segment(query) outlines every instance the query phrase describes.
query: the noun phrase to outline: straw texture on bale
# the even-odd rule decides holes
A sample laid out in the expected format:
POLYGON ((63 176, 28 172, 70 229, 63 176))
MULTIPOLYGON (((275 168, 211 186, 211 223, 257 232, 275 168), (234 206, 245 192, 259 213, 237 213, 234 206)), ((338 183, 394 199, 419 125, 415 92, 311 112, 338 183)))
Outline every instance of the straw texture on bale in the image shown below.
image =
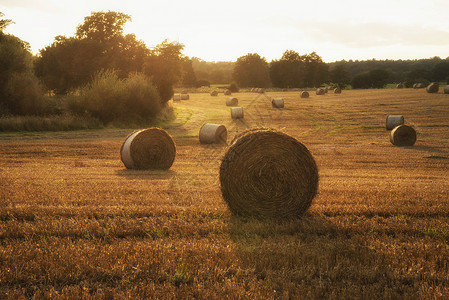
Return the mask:
POLYGON ((181 95, 179 94, 174 94, 173 97, 173 101, 180 101, 181 99, 181 95))
POLYGON ((401 115, 388 115, 386 119, 386 130, 391 130, 395 128, 396 126, 403 125, 404 123, 404 117, 401 115))
POLYGON ((301 98, 308 98, 309 97, 309 93, 306 91, 302 91, 300 95, 301 98))
POLYGON ((449 85, 447 85, 445 86, 443 92, 444 90, 444 94, 449 94, 449 85))
POLYGON ((176 147, 172 138, 165 130, 158 128, 147 128, 149 129, 139 130, 130 134, 122 145, 120 151, 121 155, 121 159, 127 169, 169 169, 174 162, 176 151, 176 147))
POLYGON ((226 99, 226 106, 234 106, 238 105, 238 99, 234 97, 230 97, 226 99))
POLYGON ((275 108, 283 108, 284 106, 284 99, 282 98, 274 98, 276 99, 272 99, 272 107, 275 108))
POLYGON ((218 96, 218 91, 215 90, 209 93, 211 94, 209 95, 214 96, 218 96))
POLYGON ((324 95, 325 93, 325 89, 323 88, 317 88, 316 91, 316 95, 324 95))
POLYGON ((416 140, 417 137, 416 132, 412 127, 405 125, 400 125, 396 127, 390 132, 390 140, 393 145, 398 146, 412 146, 415 144, 416 140))
POLYGON ((333 90, 334 94, 341 94, 342 90, 341 92, 341 88, 338 87, 333 90))
POLYGON ((189 98, 189 94, 181 94, 181 100, 189 100, 190 96, 189 98))
POLYGON ((205 144, 211 144, 215 143, 220 144, 226 144, 227 140, 227 130, 225 126, 224 125, 209 123, 205 123, 200 129, 199 133, 199 137, 200 143, 205 144))
POLYGON ((219 175, 222 195, 230 210, 233 214, 261 219, 286 219, 297 218, 303 215, 310 206, 317 192, 319 179, 317 166, 312 155, 304 145, 294 138, 281 132, 270 129, 252 129, 242 133, 235 138, 223 158, 221 163, 219 175))
POLYGON ((426 91, 429 93, 438 93, 439 89, 439 84, 435 82, 430 83, 426 88, 426 91))
POLYGON ((234 119, 240 119, 244 117, 243 108, 241 107, 232 107, 231 110, 231 118, 234 119))
POLYGON ((224 92, 224 95, 231 95, 232 94, 230 90, 228 89, 227 88, 224 92))

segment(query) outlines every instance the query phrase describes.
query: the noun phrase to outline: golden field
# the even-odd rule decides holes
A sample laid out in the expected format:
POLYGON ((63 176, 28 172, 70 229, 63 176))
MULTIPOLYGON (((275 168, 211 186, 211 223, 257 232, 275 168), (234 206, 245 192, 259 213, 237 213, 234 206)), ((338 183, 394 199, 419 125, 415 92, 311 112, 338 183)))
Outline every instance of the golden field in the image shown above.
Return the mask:
POLYGON ((352 90, 318 96, 311 92, 309 99, 301 99, 299 91, 235 94, 244 110, 244 120, 232 120, 223 94, 213 98, 207 93, 192 93, 189 100, 172 103, 177 118, 165 126, 177 145, 176 160, 169 171, 148 171, 126 170, 120 159, 120 147, 131 130, 111 129, 58 133, 0 134, 0 299, 36 298, 117 299, 127 298, 188 299, 361 299, 371 298, 440 299, 449 298, 449 94, 427 94, 423 89, 381 90, 352 90), (218 175, 220 162, 228 146, 199 145, 198 133, 202 124, 207 122, 224 124, 228 129, 228 144, 237 133, 251 127, 271 127, 296 137, 312 152, 319 168, 319 192, 307 213, 300 220, 267 222, 232 217, 221 195, 218 175), (406 124, 414 127, 418 135, 414 147, 395 147, 390 143, 384 120, 388 114, 404 114, 406 124), (285 109, 272 108, 269 98, 285 98, 285 109))

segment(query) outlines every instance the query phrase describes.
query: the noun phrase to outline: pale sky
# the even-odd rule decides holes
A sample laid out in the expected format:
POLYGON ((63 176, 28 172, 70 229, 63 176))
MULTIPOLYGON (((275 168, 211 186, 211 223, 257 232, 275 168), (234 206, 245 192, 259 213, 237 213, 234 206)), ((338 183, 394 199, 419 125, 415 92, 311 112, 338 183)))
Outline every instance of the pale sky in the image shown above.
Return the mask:
POLYGON ((315 51, 326 63, 340 60, 395 59, 419 59, 437 56, 444 58, 449 57, 449 0, 379 0, 367 2, 360 0, 329 0, 313 1, 291 0, 261 1, 229 0, 225 1, 197 0, 71 0, 0 0, 0 12, 4 13, 6 19, 11 19, 16 23, 7 27, 6 32, 14 35, 30 43, 33 54, 52 43, 57 35, 74 36, 77 26, 83 23, 85 17, 96 11, 115 11, 130 14, 133 20, 125 25, 125 33, 133 33, 149 47, 153 47, 165 40, 177 41, 185 45, 183 54, 192 57, 197 57, 207 61, 235 61, 238 57, 251 53, 256 53, 270 61, 281 57, 285 50, 293 50, 302 55, 315 51))

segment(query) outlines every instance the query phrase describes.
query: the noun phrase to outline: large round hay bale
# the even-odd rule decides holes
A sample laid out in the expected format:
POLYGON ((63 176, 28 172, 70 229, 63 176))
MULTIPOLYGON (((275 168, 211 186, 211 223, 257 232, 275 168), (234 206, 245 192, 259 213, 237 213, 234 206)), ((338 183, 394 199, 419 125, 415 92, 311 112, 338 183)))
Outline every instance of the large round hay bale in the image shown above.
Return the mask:
POLYGON ((306 91, 302 91, 300 95, 301 98, 309 98, 309 93, 306 91))
POLYGON ((174 162, 176 151, 176 147, 172 138, 165 130, 158 128, 147 128, 149 129, 139 130, 130 134, 122 145, 120 151, 121 155, 121 159, 127 169, 169 169, 174 162))
POLYGON ((244 117, 243 108, 244 107, 232 107, 231 110, 231 118, 234 119, 240 119, 244 117))
POLYGON ((279 219, 298 218, 309 208, 317 192, 319 179, 317 166, 312 155, 306 147, 296 139, 284 133, 270 129, 251 129, 237 136, 224 156, 220 168, 220 179, 222 196, 232 213, 239 216, 245 216, 259 218, 279 219))
POLYGON ((276 99, 272 99, 272 107, 275 108, 283 108, 284 106, 284 99, 282 98, 274 98, 276 99))
POLYGON ((415 144, 416 140, 417 137, 416 132, 412 127, 405 125, 400 125, 396 127, 390 132, 390 140, 393 145, 400 146, 412 146, 415 144))
POLYGON ((199 133, 199 137, 200 143, 205 144, 210 144, 215 143, 219 144, 224 143, 224 145, 227 141, 227 130, 225 126, 223 125, 218 124, 206 123, 200 129, 199 133))
POLYGON ((234 106, 238 105, 238 99, 234 97, 228 97, 226 100, 226 106, 234 106))
POLYGON ((316 91, 316 95, 325 95, 325 93, 326 93, 324 88, 317 88, 316 91))
POLYGON ((445 86, 443 92, 444 90, 444 94, 449 94, 449 85, 447 85, 445 86))
POLYGON ((341 92, 341 88, 337 87, 333 90, 334 94, 341 94, 342 90, 341 92))
POLYGON ((214 90, 210 92, 210 95, 213 96, 218 96, 218 91, 214 90))
POLYGON ((190 96, 189 98, 189 94, 181 94, 181 100, 189 100, 190 96))
POLYGON ((180 101, 181 99, 181 95, 179 94, 174 94, 173 97, 173 101, 180 101))
POLYGON ((231 93, 232 95, 231 90, 227 89, 224 91, 224 95, 231 95, 231 93))
POLYGON ((405 124, 404 123, 404 117, 401 115, 388 115, 386 119, 386 130, 391 130, 397 126, 405 124))
POLYGON ((429 93, 438 93, 439 89, 439 84, 435 82, 430 83, 426 88, 426 91, 429 93))

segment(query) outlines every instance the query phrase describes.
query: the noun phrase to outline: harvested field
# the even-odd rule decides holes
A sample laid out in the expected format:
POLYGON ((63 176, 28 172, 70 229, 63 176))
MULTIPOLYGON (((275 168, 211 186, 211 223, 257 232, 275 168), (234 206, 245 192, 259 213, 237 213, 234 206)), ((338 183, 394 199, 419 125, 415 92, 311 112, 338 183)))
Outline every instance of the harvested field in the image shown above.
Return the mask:
POLYGON ((60 133, 0 134, 0 299, 28 297, 122 298, 278 299, 317 298, 449 298, 449 95, 405 88, 385 90, 346 90, 341 94, 310 95, 307 101, 302 101, 298 92, 238 93, 239 105, 245 110, 245 119, 232 120, 224 103, 226 96, 210 97, 209 93, 190 93, 190 101, 172 103, 178 117, 165 128, 176 142, 176 158, 169 171, 127 170, 120 159, 120 146, 132 129, 111 129, 60 133), (318 193, 307 212, 301 219, 284 222, 262 221, 232 217, 221 195, 218 177, 221 160, 227 149, 227 145, 199 144, 198 133, 203 123, 224 124, 228 131, 228 141, 246 129, 254 127, 271 127, 295 137, 309 149, 316 161, 320 177, 318 193), (417 131, 417 141, 413 147, 397 147, 391 144, 385 128, 386 115, 406 115, 406 123, 417 131), (287 105, 281 110, 271 107, 271 98, 283 98, 287 105))

